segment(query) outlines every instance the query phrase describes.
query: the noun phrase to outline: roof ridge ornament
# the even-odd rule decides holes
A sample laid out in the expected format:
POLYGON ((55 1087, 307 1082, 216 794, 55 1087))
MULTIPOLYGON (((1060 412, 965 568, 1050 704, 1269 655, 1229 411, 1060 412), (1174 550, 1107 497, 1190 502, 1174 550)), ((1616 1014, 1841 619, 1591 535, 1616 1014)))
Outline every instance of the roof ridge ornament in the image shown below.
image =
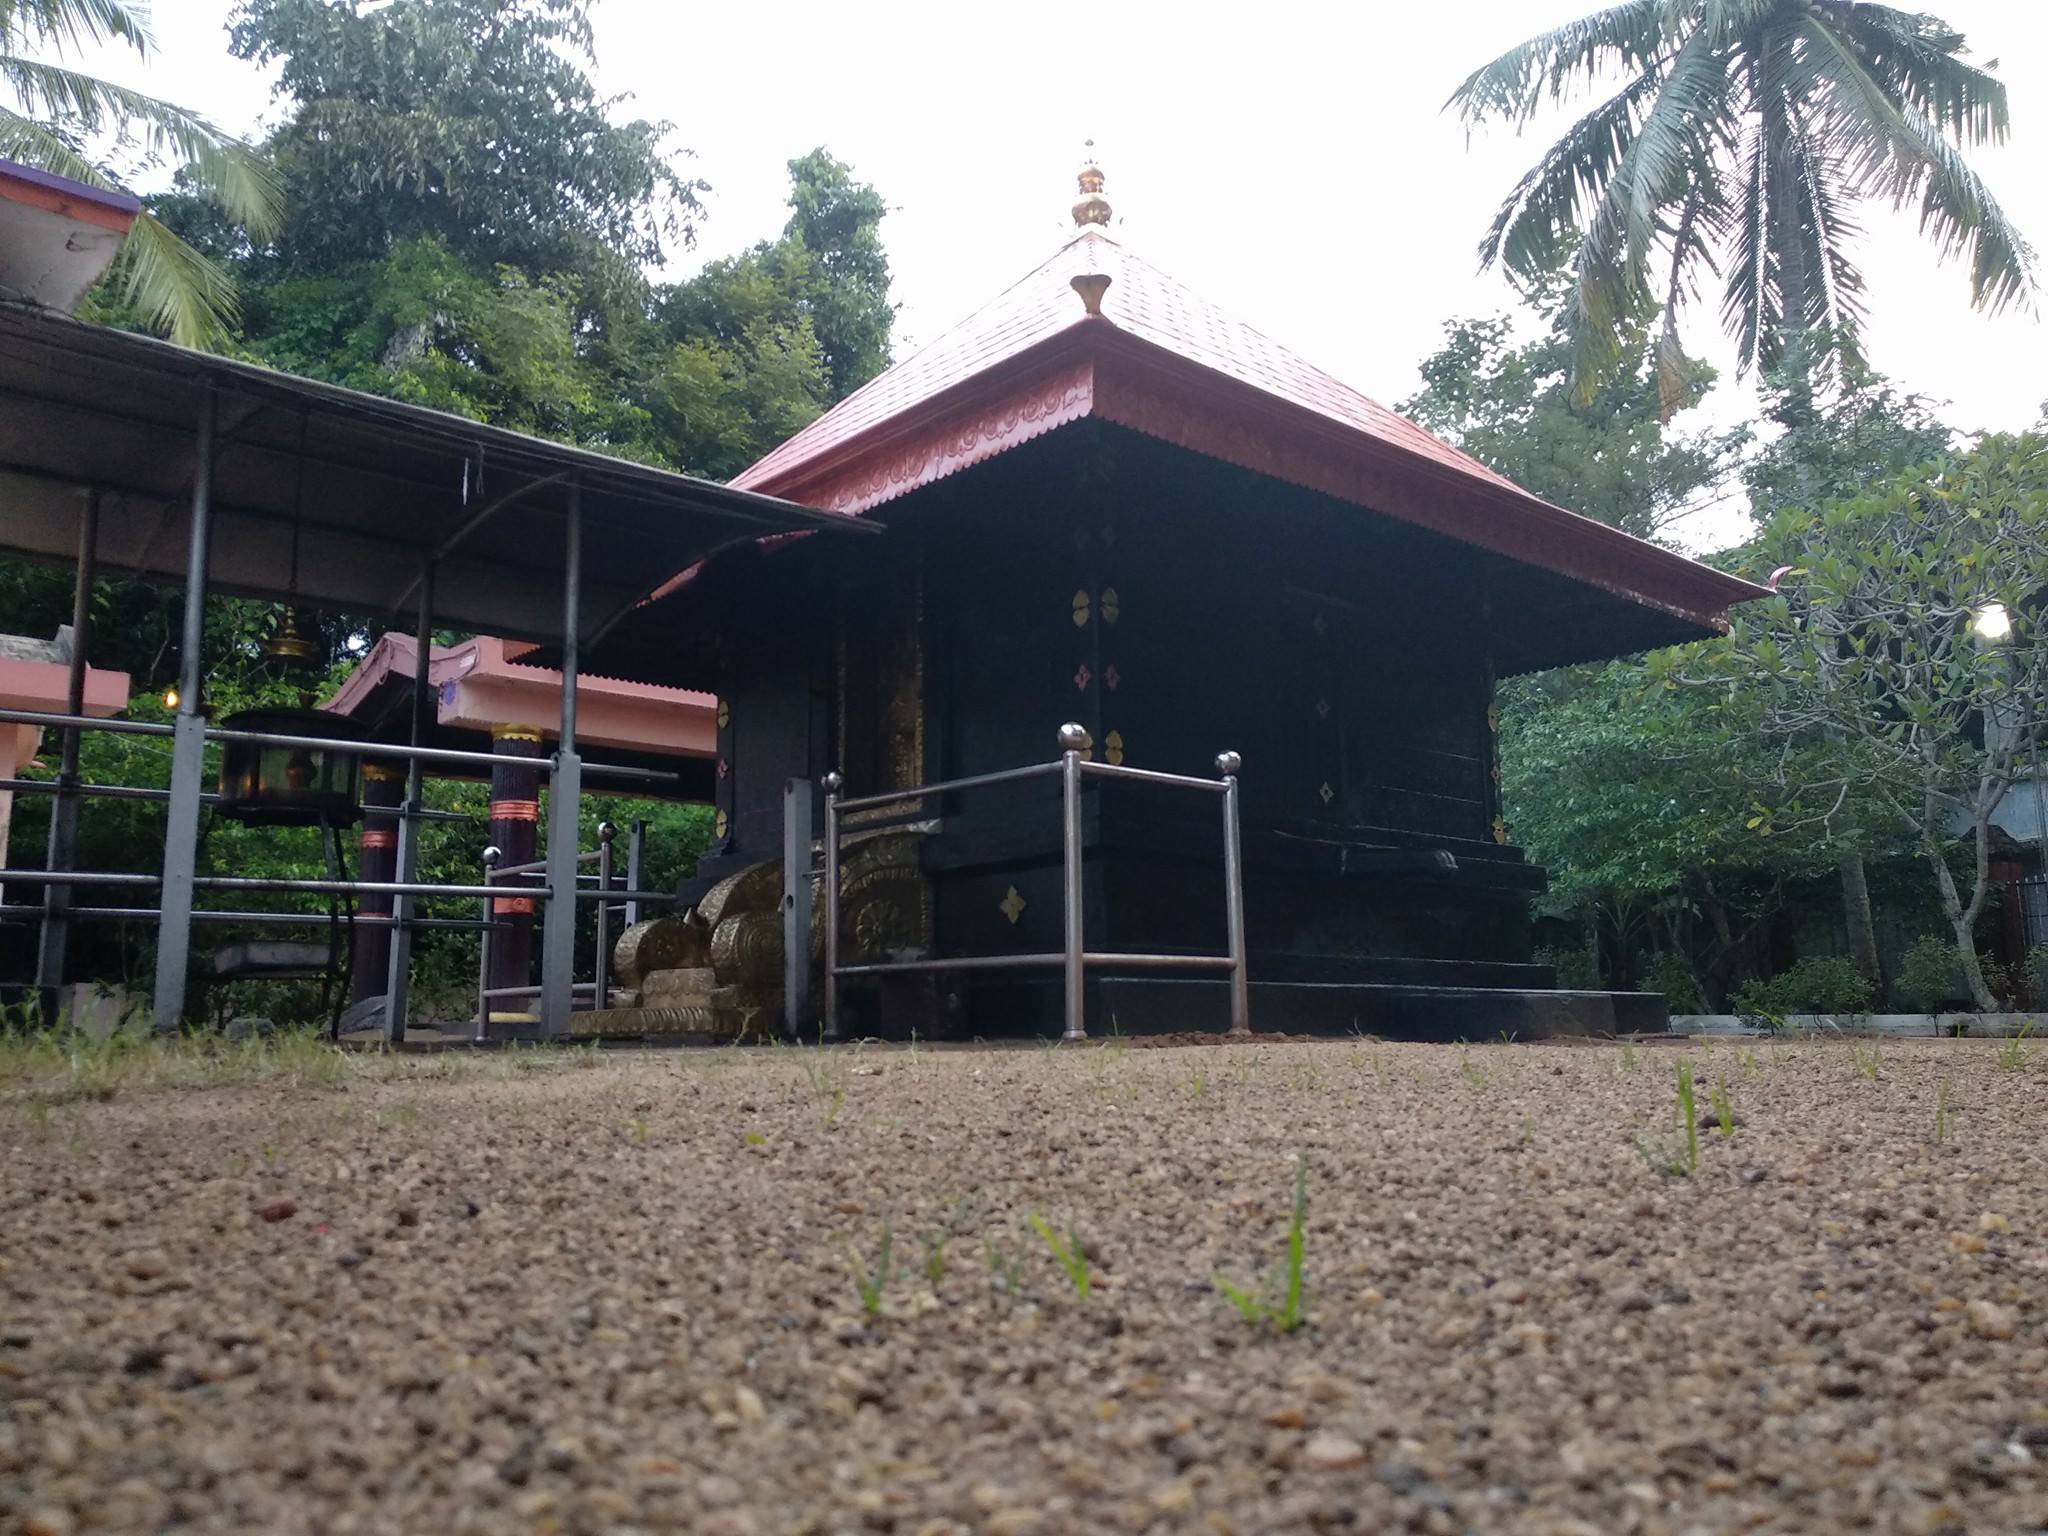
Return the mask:
POLYGON ((1071 208, 1076 226, 1084 229, 1091 225, 1105 228, 1109 224, 1112 210, 1109 201, 1103 194, 1105 178, 1094 152, 1093 139, 1084 143, 1085 156, 1077 176, 1079 197, 1071 208))

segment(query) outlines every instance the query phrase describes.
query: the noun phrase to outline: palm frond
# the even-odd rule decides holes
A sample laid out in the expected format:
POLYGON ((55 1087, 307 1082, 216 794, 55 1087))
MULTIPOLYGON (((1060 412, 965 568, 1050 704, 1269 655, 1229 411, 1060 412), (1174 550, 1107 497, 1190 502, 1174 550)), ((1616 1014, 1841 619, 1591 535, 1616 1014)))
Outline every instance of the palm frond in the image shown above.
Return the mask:
POLYGON ((179 345, 217 351, 240 312, 231 275, 146 212, 139 216, 123 245, 112 275, 127 302, 154 327, 179 345))
POLYGON ((1739 176, 1722 230, 1733 252, 1722 307, 1723 324, 1736 340, 1738 371, 1758 365, 1764 337, 1776 329, 1782 317, 1775 312, 1769 275, 1771 205, 1764 136, 1761 122, 1752 122, 1744 132, 1738 156, 1739 176))
POLYGON ((71 50, 112 42, 124 42, 146 56, 156 47, 146 4, 131 0, 0 0, 0 44, 11 50, 17 38, 71 50))
MULTIPOLYGON (((1784 227, 1797 249, 1779 252, 1780 260, 1796 259, 1807 276, 1801 313, 1784 313, 1784 324, 1827 337, 1826 356, 1838 364, 1861 364, 1860 331, 1866 316, 1863 277, 1848 253, 1860 231, 1847 209, 1855 194, 1847 184, 1842 156, 1810 128, 1803 115, 1794 108, 1782 153, 1784 176, 1772 191, 1791 211, 1784 227)), ((1765 363, 1776 361, 1777 339, 1765 335, 1759 354, 1765 363)))
POLYGON ((1871 73, 1848 41, 1816 16, 1808 16, 1801 31, 1808 46, 1800 51, 1801 68, 1808 68, 1829 87, 1827 132, 1836 148, 1854 153, 1853 173, 1860 186, 1889 195, 1897 207, 1919 199, 1921 232, 1934 240, 1943 260, 1964 257, 1970 267, 1973 305, 1992 313, 2031 299, 2035 286, 2033 250, 1938 123, 1916 108, 1897 102, 1871 73))
POLYGON ((1625 153, 1635 133, 1639 111, 1661 84, 1661 72, 1650 68, 1573 124, 1520 181, 1504 202, 1479 249, 1482 267, 1502 262, 1513 275, 1526 281, 1552 270, 1580 224, 1581 207, 1597 201, 1605 181, 1625 153))
POLYGON ((1668 210, 1682 209, 1694 195, 1695 171, 1712 160, 1715 148, 1734 133, 1725 56, 1702 31, 1694 31, 1679 48, 1647 113, 1604 186, 1578 251, 1576 295, 1570 322, 1575 390, 1586 401, 1621 360, 1623 331, 1629 319, 1651 308, 1649 265, 1660 238, 1671 226, 1668 210))
POLYGON ((1529 39, 1468 76, 1447 101, 1444 109, 1456 108, 1461 119, 1470 125, 1492 118, 1526 119, 1546 98, 1561 96, 1576 77, 1592 83, 1611 64, 1639 73, 1674 42, 1677 22, 1666 0, 1628 0, 1529 39))
POLYGON ((59 66, 0 54, 0 82, 11 87, 28 117, 71 124, 86 134, 111 132, 123 135, 152 151, 169 153, 186 164, 198 189, 216 198, 226 212, 259 239, 273 233, 281 209, 277 176, 262 155, 202 117, 160 99, 59 66))
MULTIPOLYGON (((185 346, 217 348, 239 312, 233 285, 227 274, 146 212, 132 225, 111 274, 125 296, 154 326, 185 346)), ((0 155, 103 190, 123 190, 116 181, 51 130, 6 108, 0 108, 0 155)))
POLYGON ((1996 76, 1963 61, 1964 37, 1936 17, 1905 12, 1886 5, 1818 0, 1816 20, 1836 30, 1853 48, 1866 71, 1897 101, 1921 113, 1966 146, 2004 142, 2010 129, 2006 87, 1996 76))

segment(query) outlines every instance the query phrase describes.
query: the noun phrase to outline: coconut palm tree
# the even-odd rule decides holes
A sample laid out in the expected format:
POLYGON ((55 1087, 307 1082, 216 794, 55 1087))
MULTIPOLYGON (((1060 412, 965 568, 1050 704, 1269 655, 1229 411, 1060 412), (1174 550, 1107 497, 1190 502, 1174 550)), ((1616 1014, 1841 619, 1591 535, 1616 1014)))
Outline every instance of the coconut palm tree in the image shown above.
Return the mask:
POLYGON ((1865 286, 1852 257, 1860 202, 1918 203, 1920 228, 1944 256, 1966 259, 1974 304, 1992 313, 2032 294, 2033 254, 1961 152, 2006 138, 2006 89, 1993 75, 1964 61, 1964 37, 1937 18, 1859 0, 1628 0, 1531 39, 1471 75, 1448 102, 1469 126, 1496 119, 1525 124, 1540 107, 1592 92, 1600 98, 1515 186, 1480 246, 1482 265, 1501 264, 1520 282, 1567 262, 1574 280, 1570 314, 1575 384, 1586 396, 1620 363, 1629 326, 1664 306, 1658 377, 1667 406, 1681 397, 1686 367, 1674 315, 1707 273, 1722 279, 1722 315, 1745 368, 1791 359, 1811 378, 1857 358, 1865 286))
MULTIPOLYGON (((139 0, 0 0, 0 156, 109 190, 120 190, 118 176, 90 156, 91 145, 180 162, 191 190, 216 200, 229 217, 261 239, 276 223, 279 192, 270 168, 256 152, 200 116, 157 98, 82 74, 48 59, 109 42, 124 44, 146 56, 155 49, 146 5, 139 0)), ((220 267, 147 212, 136 219, 115 268, 125 301, 153 325, 184 345, 217 344, 237 314, 233 284, 220 267)))

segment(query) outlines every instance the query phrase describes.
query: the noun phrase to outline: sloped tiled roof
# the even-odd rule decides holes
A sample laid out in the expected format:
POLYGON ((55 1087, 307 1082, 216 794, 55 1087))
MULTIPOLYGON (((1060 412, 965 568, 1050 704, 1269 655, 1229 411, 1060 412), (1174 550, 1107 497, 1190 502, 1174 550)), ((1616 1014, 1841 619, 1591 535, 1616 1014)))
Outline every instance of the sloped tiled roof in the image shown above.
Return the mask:
POLYGON ((1112 280, 1102 304, 1102 315, 1122 331, 1214 372, 1448 468, 1511 489, 1520 489, 1470 456, 1312 365, 1129 251, 1098 228, 1088 227, 1034 271, 952 329, 872 381, 748 468, 732 483, 747 489, 772 484, 905 417, 1016 355, 1088 320, 1070 281, 1077 275, 1100 272, 1112 280))
MULTIPOLYGON (((747 469, 733 484, 845 513, 863 513, 1076 420, 1095 419, 1296 485, 1553 573, 1710 631, 1725 628, 1729 606, 1762 595, 1754 585, 1541 499, 1216 307, 1089 225, 1042 265, 968 318, 854 393, 747 469), (1091 275, 1108 281, 1092 314, 1075 282, 1091 275)), ((685 572, 655 595, 665 595, 689 579, 685 572)))

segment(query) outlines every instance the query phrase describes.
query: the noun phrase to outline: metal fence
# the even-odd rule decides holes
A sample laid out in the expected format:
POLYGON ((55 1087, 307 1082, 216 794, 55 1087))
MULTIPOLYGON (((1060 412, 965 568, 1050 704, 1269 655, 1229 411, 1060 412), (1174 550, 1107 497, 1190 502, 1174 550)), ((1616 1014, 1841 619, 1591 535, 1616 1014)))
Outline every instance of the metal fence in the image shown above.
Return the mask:
MULTIPOLYGON (((45 888, 43 904, 0 904, 0 917, 40 919, 45 926, 81 919, 155 921, 166 928, 167 901, 155 908, 70 906, 70 887, 183 887, 228 892, 393 897, 391 962, 386 994, 386 1034, 402 1041, 406 1020, 411 931, 432 927, 480 928, 486 944, 493 926, 490 899, 506 890, 493 876, 540 875, 530 894, 549 901, 559 895, 600 901, 598 984, 593 994, 603 1006, 609 907, 673 900, 673 893, 610 888, 610 838, 600 849, 575 861, 602 857, 606 870, 603 889, 568 888, 549 858, 501 872, 486 868, 483 883, 461 884, 401 879, 393 881, 200 875, 190 868, 197 846, 186 849, 182 878, 167 882, 166 873, 0 868, 0 893, 17 884, 45 888), (411 909, 415 899, 435 897, 483 902, 478 920, 423 918, 411 909)), ((536 767, 552 779, 564 768, 559 757, 535 757, 203 726, 201 742, 246 743, 399 760, 409 764, 408 793, 401 805, 375 808, 399 821, 401 849, 417 847, 416 824, 450 816, 422 804, 422 771, 428 764, 488 770, 510 765, 536 767)), ((0 708, 0 721, 76 733, 92 731, 164 737, 177 735, 181 727, 161 723, 0 708)), ((180 999, 187 924, 230 922, 330 925, 333 914, 223 911, 193 907, 187 902, 176 915, 180 999)), ((60 797, 162 799, 177 812, 175 791, 131 786, 90 786, 61 776, 58 780, 6 780, 5 788, 60 797)), ((577 790, 582 775, 656 783, 672 777, 657 770, 617 765, 586 765, 572 758, 577 790)), ((545 995, 550 986, 545 985, 526 990, 526 995, 545 995)), ((160 1018, 159 1027, 172 1027, 177 1020, 160 1018)), ((640 854, 636 846, 631 865, 637 872, 640 854)), ((216 797, 199 794, 194 805, 216 797)), ((400 870, 412 867, 402 853, 400 870)))
POLYGON ((1245 955, 1237 752, 1224 752, 1216 758, 1217 780, 1084 760, 1090 737, 1082 726, 1069 722, 1057 733, 1062 755, 1057 761, 965 777, 882 794, 841 799, 842 776, 835 772, 825 776, 824 835, 825 965, 824 988, 825 1036, 837 1040, 840 985, 844 978, 896 974, 1060 967, 1063 977, 1063 1039, 1085 1040, 1085 979, 1088 969, 1185 970, 1228 973, 1232 1035, 1249 1034, 1248 984, 1245 955), (1058 951, 865 962, 848 965, 840 962, 839 879, 841 817, 849 813, 911 802, 925 796, 1052 776, 1062 781, 1063 947, 1058 951), (1090 951, 1085 948, 1081 787, 1088 776, 1220 795, 1222 806, 1227 953, 1215 955, 1090 951))

